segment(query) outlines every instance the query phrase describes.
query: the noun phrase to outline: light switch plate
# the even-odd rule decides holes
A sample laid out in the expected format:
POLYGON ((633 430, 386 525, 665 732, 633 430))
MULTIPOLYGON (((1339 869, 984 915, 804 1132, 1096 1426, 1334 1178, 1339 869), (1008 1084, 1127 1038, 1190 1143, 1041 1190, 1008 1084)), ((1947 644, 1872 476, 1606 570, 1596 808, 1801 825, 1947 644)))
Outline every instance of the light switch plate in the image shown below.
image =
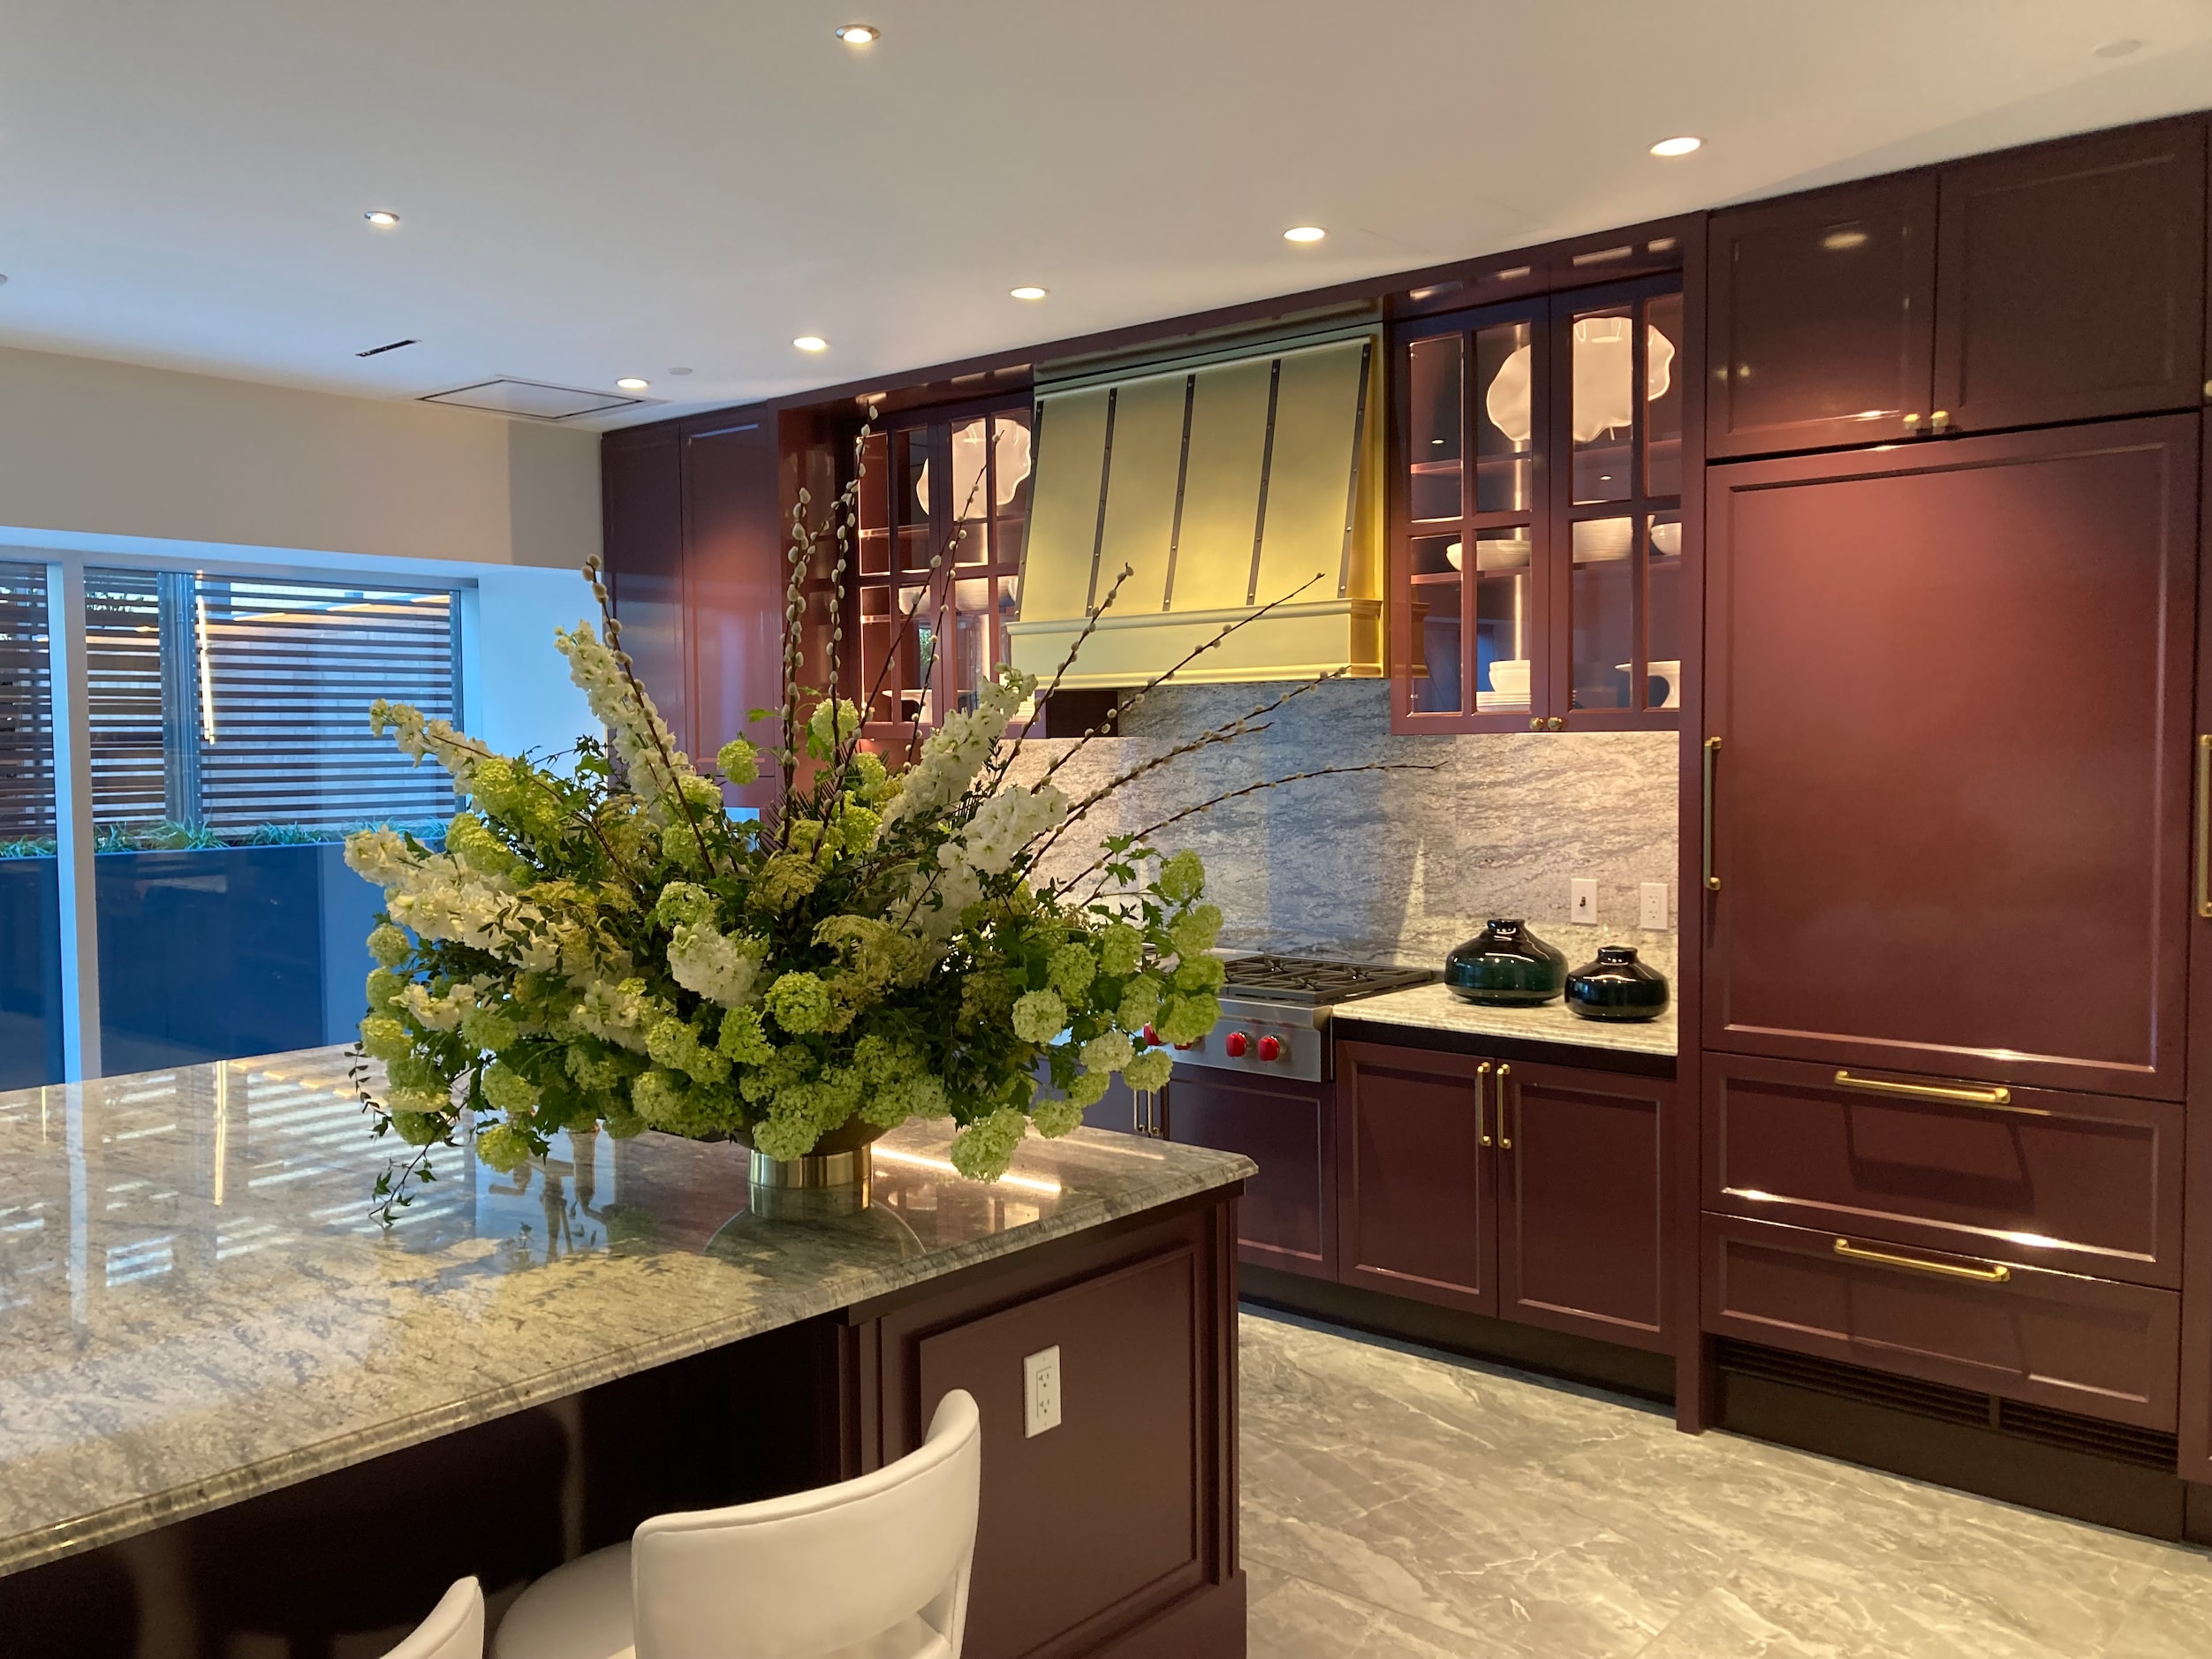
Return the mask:
POLYGON ((1571 921, 1579 924, 1595 925, 1597 921, 1597 881, 1593 878, 1572 878, 1571 882, 1571 921))
POLYGON ((1062 1408, 1060 1348, 1057 1345, 1024 1359, 1025 1437, 1033 1437, 1060 1426, 1062 1408))
POLYGON ((1670 891, 1669 883, 1663 882, 1644 882, 1640 886, 1640 927, 1645 930, 1663 931, 1669 928, 1670 917, 1670 891))

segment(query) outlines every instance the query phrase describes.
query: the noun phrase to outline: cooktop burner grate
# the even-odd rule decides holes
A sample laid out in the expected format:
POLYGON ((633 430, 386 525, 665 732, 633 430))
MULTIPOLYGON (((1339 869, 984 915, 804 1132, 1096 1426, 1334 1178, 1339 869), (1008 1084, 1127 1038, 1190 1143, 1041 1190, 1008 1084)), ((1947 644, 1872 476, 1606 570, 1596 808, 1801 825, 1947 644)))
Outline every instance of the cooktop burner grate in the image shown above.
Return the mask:
POLYGON ((1227 978, 1223 996, 1318 1007, 1428 983, 1436 976, 1427 969, 1378 966, 1262 952, 1226 961, 1227 978))

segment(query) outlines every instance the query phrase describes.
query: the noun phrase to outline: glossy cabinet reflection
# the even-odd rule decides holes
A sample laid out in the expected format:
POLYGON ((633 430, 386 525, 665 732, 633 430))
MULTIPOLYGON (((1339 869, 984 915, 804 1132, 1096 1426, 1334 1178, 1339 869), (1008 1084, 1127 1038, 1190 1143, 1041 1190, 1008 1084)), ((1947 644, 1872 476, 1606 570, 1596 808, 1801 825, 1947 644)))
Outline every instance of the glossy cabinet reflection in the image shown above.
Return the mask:
POLYGON ((2206 134, 2194 117, 2075 139, 1720 213, 1710 221, 1708 456, 1716 459, 2194 407, 2204 395, 2206 134))
POLYGON ((1393 547, 1393 724, 1399 731, 1598 729, 1674 725, 1681 692, 1685 317, 1678 282, 1663 278, 1529 300, 1404 325, 1395 342, 1399 386, 1393 547))

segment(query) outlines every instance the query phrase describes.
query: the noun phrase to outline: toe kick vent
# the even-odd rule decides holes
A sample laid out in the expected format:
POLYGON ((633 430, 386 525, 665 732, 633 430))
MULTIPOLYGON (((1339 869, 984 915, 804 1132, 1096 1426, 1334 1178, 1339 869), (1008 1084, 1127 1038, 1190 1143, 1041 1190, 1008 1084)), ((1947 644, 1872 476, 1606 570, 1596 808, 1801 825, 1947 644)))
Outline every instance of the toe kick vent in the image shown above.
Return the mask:
POLYGON ((1724 1338, 1718 1345, 1717 1360, 1723 1372, 1906 1413, 1922 1418, 1996 1432, 2006 1436, 2166 1472, 2175 1468, 2178 1445, 2175 1436, 1983 1394, 1724 1338))

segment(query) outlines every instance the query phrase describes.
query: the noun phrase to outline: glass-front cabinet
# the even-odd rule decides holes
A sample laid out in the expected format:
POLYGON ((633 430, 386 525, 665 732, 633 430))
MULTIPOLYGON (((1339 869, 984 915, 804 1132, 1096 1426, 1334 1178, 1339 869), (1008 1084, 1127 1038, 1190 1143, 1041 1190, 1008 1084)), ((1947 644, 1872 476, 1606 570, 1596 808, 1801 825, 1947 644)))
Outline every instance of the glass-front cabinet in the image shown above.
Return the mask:
POLYGON ((1394 339, 1398 380, 1392 550, 1394 729, 1405 731, 1605 729, 1677 724, 1681 686, 1683 418, 1683 301, 1678 280, 1666 278, 1530 299, 1401 325, 1394 339))
POLYGON ((903 744, 934 727, 947 711, 973 708, 977 692, 1008 659, 1004 625, 1016 617, 1031 475, 1031 407, 1026 399, 1019 403, 895 417, 867 439, 858 508, 857 571, 853 583, 860 652, 847 691, 865 704, 865 735, 881 744, 903 744))

